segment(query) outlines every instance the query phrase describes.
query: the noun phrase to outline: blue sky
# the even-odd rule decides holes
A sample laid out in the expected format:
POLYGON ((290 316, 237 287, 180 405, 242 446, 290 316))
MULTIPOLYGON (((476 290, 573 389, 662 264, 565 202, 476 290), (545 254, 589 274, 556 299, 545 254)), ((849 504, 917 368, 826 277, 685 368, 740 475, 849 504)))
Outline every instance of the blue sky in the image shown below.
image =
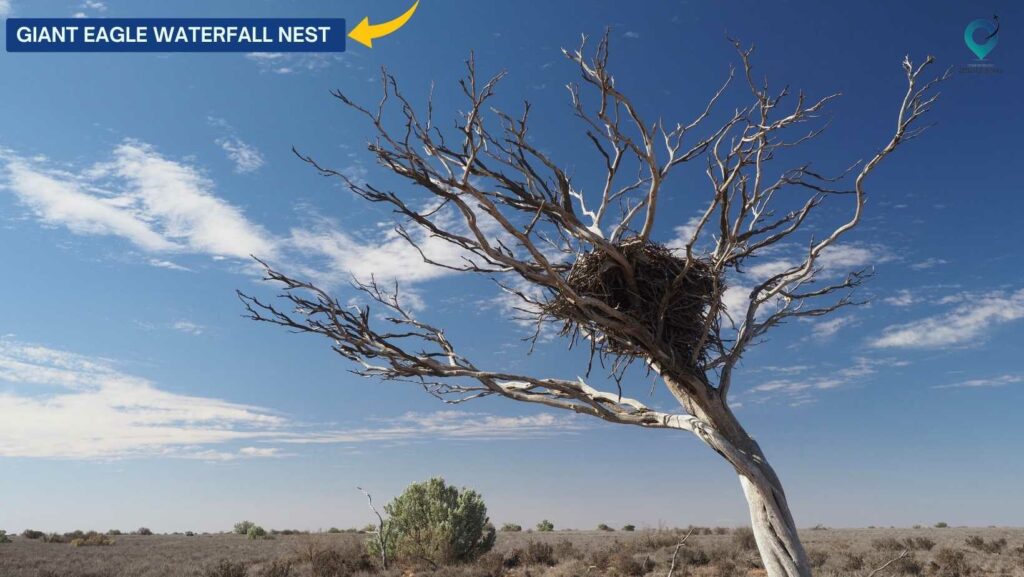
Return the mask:
MULTIPOLYGON (((235 288, 270 296, 246 255, 260 255, 345 294, 349 274, 395 278, 415 296, 421 315, 446 327, 477 364, 570 378, 581 373, 580 356, 555 339, 523 358, 522 327, 503 319, 502 299, 490 283, 429 269, 390 232, 390 215, 317 175, 289 152, 293 145, 354 177, 394 186, 364 150, 369 128, 328 94, 336 88, 365 103, 378 97, 377 68, 386 64, 412 98, 425 95, 434 80, 438 116, 458 111, 455 82, 471 49, 482 71, 509 70, 499 102, 535 102, 535 139, 586 182, 596 167, 576 139, 564 85, 578 74, 558 51, 612 25, 612 64, 618 83, 650 117, 691 118, 720 83, 736 57, 724 33, 757 45, 756 71, 818 96, 841 91, 830 129, 804 156, 831 171, 869 156, 889 138, 904 85, 900 59, 934 54, 940 67, 954 67, 925 136, 896 152, 870 179, 867 220, 828 257, 836 270, 876 263, 876 276, 862 292, 872 304, 819 321, 788 324, 747 356, 734 388, 738 414, 772 459, 786 486, 798 525, 852 526, 929 523, 1019 525, 1024 514, 1020 493, 1023 386, 1024 288, 1019 161, 1021 71, 1020 5, 1011 3, 787 3, 604 2, 423 2, 410 24, 370 50, 356 45, 343 55, 0 54, 5 99, 0 111, 0 395, 0 523, 6 530, 150 527, 158 531, 224 529, 244 517, 275 527, 357 526, 371 521, 356 484, 385 499, 434 474, 483 492, 494 520, 588 528, 599 523, 744 525, 747 514, 735 476, 718 456, 687 435, 618 427, 491 399, 451 408, 415 389, 360 379, 321 341, 245 321, 235 288), (975 58, 962 42, 966 23, 996 14, 1002 24, 999 45, 988 58, 1000 74, 960 74, 975 58)), ((200 2, 0 0, 3 15, 31 17, 253 17, 320 16, 387 20, 408 8, 401 2, 200 2)), ((707 200, 703 170, 689 166, 673 177, 655 237, 670 243, 707 200)), ((640 372, 631 375, 635 396, 647 396, 651 381, 640 372)), ((820 226, 849 210, 837 204, 820 226)), ((657 392, 650 403, 668 408, 670 401, 657 392)))

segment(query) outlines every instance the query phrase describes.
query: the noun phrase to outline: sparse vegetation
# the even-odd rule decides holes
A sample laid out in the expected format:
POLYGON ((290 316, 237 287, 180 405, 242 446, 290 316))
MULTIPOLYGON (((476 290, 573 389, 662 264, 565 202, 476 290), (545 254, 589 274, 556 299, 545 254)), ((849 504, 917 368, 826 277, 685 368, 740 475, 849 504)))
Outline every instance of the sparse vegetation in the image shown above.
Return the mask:
POLYGON ((755 551, 757 547, 756 540, 753 531, 750 527, 738 527, 733 532, 733 542, 739 549, 750 551, 755 551))
POLYGON ((240 535, 248 535, 250 529, 255 526, 255 523, 251 521, 246 520, 237 523, 234 525, 233 530, 234 533, 240 535))
POLYGON ((1005 549, 1008 541, 1004 538, 994 539, 987 541, 979 535, 971 535, 964 540, 968 546, 980 551, 991 554, 1001 554, 1005 549))
POLYGON ((251 525, 248 529, 246 534, 247 538, 251 540, 262 539, 266 539, 270 537, 263 527, 256 525, 251 525))
POLYGON ((7 534, 8 533, 4 530, 0 530, 0 544, 10 543, 11 541, 7 534))
POLYGON ((23 538, 32 540, 41 539, 45 536, 45 533, 41 531, 29 529, 25 529, 21 534, 23 538))
MULTIPOLYGON (((266 531, 277 536, 276 540, 244 540, 232 532, 185 539, 186 533, 149 537, 125 536, 116 539, 115 547, 90 546, 75 539, 112 539, 89 530, 47 535, 50 546, 26 537, 1 546, 0 573, 3 577, 330 577, 548 577, 666 577, 678 544, 689 531, 694 531, 676 555, 675 577, 763 577, 756 552, 752 551, 745 530, 705 533, 703 526, 680 529, 637 529, 633 531, 499 532, 493 550, 472 560, 438 563, 420 559, 395 559, 388 570, 381 569, 379 559, 371 556, 365 544, 375 536, 348 531, 310 533, 300 530, 266 531)), ((890 564, 878 577, 1022 577, 1024 566, 1024 529, 874 529, 837 529, 806 535, 809 543, 808 559, 816 577, 863 577, 908 549, 911 554, 890 564)))
POLYGON ((501 527, 500 531, 507 532, 518 532, 522 531, 522 526, 514 523, 504 523, 501 527))
MULTIPOLYGON (((486 506, 481 496, 473 490, 449 486, 442 478, 434 478, 427 481, 411 485, 384 508, 388 516, 386 531, 391 535, 386 544, 388 559, 425 562, 433 566, 474 560, 490 550, 495 542, 495 528, 489 523, 486 506)), ((380 542, 372 539, 369 543, 370 554, 381 557, 380 542)))
POLYGON ((597 527, 597 530, 610 532, 615 530, 608 525, 604 523, 600 523, 597 527))
POLYGON ((135 535, 146 536, 152 536, 153 532, 148 528, 144 527, 141 527, 134 532, 135 535))
POLYGON ((622 531, 631 532, 635 531, 636 528, 635 525, 629 524, 627 524, 622 527, 622 531))
POLYGON ((549 532, 554 531, 554 525, 546 519, 539 522, 536 526, 536 530, 540 532, 549 532))
POLYGON ((948 524, 945 522, 939 522, 934 525, 935 528, 948 528, 948 524))

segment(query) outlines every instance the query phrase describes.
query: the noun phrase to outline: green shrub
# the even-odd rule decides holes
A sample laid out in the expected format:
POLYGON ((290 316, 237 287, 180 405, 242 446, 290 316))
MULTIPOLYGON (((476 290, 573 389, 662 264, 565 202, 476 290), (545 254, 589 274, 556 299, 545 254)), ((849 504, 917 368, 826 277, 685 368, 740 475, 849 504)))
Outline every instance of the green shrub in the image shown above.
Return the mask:
POLYGON ((260 526, 254 524, 249 527, 246 534, 247 538, 252 540, 259 539, 264 539, 268 538, 268 535, 264 528, 260 526))
POLYGON ((46 534, 41 531, 26 529, 20 534, 23 538, 32 540, 39 539, 43 538, 46 534))
POLYGON ((550 532, 554 530, 554 525, 546 519, 539 522, 536 526, 536 530, 540 532, 550 532))
POLYGON ((152 536, 153 532, 148 528, 144 527, 141 527, 134 532, 135 535, 148 536, 152 536))
POLYGON ((11 541, 7 534, 8 533, 4 530, 0 530, 0 544, 6 543, 10 543, 11 541))
POLYGON ((107 535, 112 536, 118 536, 122 535, 122 531, 121 531, 117 529, 112 529, 108 531, 107 530, 107 535))
POLYGON ((334 534, 338 534, 343 532, 342 530, 336 527, 330 527, 332 528, 328 529, 327 533, 334 534))
POLYGON ((234 525, 233 530, 234 533, 240 535, 248 535, 250 529, 256 525, 255 523, 251 521, 246 520, 237 523, 234 525))
POLYGON ((523 528, 519 525, 514 523, 506 523, 502 525, 500 530, 504 532, 521 532, 523 528))
MULTIPOLYGON (((496 538, 495 529, 489 522, 486 506, 478 493, 467 488, 460 489, 447 485, 442 478, 435 478, 411 485, 399 496, 385 506, 388 517, 384 531, 388 537, 388 558, 425 561, 438 565, 473 560, 492 549, 496 538)), ((372 540, 367 543, 371 554, 378 559, 381 555, 379 540, 372 540)))
POLYGON ((636 528, 635 525, 629 524, 627 524, 622 527, 622 531, 631 532, 635 531, 636 528))
POLYGON ((611 527, 604 523, 600 523, 597 527, 597 530, 604 531, 615 531, 611 527))
POLYGON ((935 528, 947 528, 948 526, 949 525, 945 522, 939 522, 934 525, 935 528))

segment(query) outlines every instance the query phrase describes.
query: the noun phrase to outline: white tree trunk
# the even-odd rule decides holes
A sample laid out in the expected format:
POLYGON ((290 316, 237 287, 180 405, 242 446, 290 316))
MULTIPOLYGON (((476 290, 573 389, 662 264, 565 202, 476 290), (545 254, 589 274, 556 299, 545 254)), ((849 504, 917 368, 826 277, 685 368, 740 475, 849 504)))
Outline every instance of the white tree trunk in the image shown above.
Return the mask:
POLYGON ((740 482, 749 507, 752 528, 762 561, 769 577, 811 577, 811 568, 789 511, 784 495, 770 487, 760 487, 741 474, 740 482))

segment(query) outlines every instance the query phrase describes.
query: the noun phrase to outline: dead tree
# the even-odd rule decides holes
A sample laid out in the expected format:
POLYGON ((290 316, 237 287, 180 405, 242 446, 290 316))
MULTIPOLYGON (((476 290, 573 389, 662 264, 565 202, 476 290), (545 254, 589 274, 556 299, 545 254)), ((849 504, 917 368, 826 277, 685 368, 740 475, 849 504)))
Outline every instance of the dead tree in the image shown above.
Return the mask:
POLYGON ((715 106, 735 81, 735 70, 692 119, 674 124, 647 120, 616 83, 608 68, 608 36, 588 56, 585 37, 578 50, 563 52, 581 73, 582 85, 568 85, 572 107, 595 154, 600 189, 583 191, 556 159, 530 139, 530 104, 515 116, 492 107, 491 101, 504 73, 483 80, 470 57, 461 87, 466 106, 451 131, 435 124, 432 98, 419 109, 402 93, 395 78, 383 71, 383 99, 367 108, 336 92, 332 95, 365 117, 376 133, 368 148, 379 163, 427 195, 428 203, 355 180, 296 152, 323 175, 337 178, 362 199, 387 206, 399 215, 396 229, 431 265, 490 276, 519 301, 519 310, 537 324, 536 336, 553 327, 572 344, 583 343, 613 378, 617 390, 599 390, 581 377, 564 379, 488 370, 463 356, 441 328, 417 320, 393 291, 372 280, 354 282, 387 316, 337 299, 314 285, 266 266, 266 278, 283 286, 288 309, 239 293, 253 319, 328 337, 335 352, 357 364, 356 373, 377 379, 412 382, 452 404, 490 395, 567 410, 617 423, 691 432, 733 465, 745 493, 759 552, 770 577, 807 577, 812 573, 779 479, 762 450, 729 409, 729 393, 740 357, 772 328, 788 320, 821 316, 857 303, 852 294, 869 274, 866 269, 831 278, 821 273, 821 255, 861 222, 866 199, 865 181, 882 160, 927 128, 920 121, 936 100, 935 87, 948 73, 928 81, 922 77, 932 58, 919 65, 902 61, 907 83, 888 142, 866 162, 829 177, 804 164, 775 170, 776 156, 792 157, 792 149, 812 141, 824 130, 823 111, 837 95, 812 100, 784 89, 774 92, 754 77, 750 50, 736 43, 743 104, 710 129, 715 106), (682 247, 669 248, 651 239, 668 176, 684 164, 703 163, 711 194, 693 201, 704 208, 682 247), (782 246, 799 247, 799 258, 752 286, 743 310, 725 310, 722 297, 728 282, 741 286, 749 260, 782 246), (679 412, 660 412, 625 394, 626 367, 639 359, 680 403, 679 412), (850 204, 850 215, 830 232, 816 238, 804 227, 823 203, 850 204), (421 246, 423 238, 441 239, 462 252, 460 262, 439 261, 421 246))

